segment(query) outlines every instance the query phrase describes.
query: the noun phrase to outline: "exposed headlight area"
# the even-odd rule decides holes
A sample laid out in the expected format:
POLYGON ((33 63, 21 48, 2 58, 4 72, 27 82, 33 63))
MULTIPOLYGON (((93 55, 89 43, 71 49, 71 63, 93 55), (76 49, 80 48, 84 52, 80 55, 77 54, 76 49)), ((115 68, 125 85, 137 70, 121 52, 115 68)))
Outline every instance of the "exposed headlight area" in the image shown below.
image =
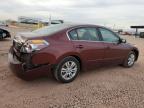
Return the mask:
POLYGON ((20 52, 27 53, 31 53, 42 49, 48 46, 50 44, 46 41, 41 39, 37 40, 29 40, 24 43, 24 44, 21 48, 20 52))
POLYGON ((19 61, 23 63, 23 69, 26 70, 34 68, 40 66, 37 64, 33 64, 31 60, 32 54, 32 53, 40 50, 48 46, 49 44, 47 41, 42 39, 30 40, 25 41, 25 42, 19 38, 15 38, 13 41, 13 51, 14 49, 13 53, 19 61))

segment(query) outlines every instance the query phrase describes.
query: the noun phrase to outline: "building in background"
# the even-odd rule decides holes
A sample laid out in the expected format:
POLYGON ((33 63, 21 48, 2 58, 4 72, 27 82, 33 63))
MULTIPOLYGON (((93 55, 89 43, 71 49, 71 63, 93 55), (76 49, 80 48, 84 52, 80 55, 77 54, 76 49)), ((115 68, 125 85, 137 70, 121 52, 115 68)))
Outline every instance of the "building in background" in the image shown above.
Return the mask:
POLYGON ((38 24, 38 23, 41 19, 40 18, 36 18, 30 17, 21 16, 19 17, 18 18, 18 22, 20 23, 33 24, 38 24))
POLYGON ((18 16, 18 21, 19 23, 32 24, 37 24, 41 23, 45 25, 46 26, 52 24, 61 24, 65 22, 62 20, 52 20, 51 18, 47 19, 43 19, 30 17, 20 16, 19 18, 18 16))

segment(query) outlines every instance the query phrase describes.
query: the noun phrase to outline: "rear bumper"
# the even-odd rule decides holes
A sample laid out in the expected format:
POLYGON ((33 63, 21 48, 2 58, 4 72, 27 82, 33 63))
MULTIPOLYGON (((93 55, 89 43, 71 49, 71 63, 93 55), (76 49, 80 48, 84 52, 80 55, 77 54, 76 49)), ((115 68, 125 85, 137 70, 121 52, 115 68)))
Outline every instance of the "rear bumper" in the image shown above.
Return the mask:
POLYGON ((11 49, 8 55, 9 66, 13 73, 17 76, 25 80, 31 80, 36 78, 39 77, 48 75, 51 69, 51 66, 49 65, 43 65, 39 67, 28 70, 24 70, 24 66, 22 65, 25 64, 21 62, 16 58, 15 54, 14 56, 11 49))

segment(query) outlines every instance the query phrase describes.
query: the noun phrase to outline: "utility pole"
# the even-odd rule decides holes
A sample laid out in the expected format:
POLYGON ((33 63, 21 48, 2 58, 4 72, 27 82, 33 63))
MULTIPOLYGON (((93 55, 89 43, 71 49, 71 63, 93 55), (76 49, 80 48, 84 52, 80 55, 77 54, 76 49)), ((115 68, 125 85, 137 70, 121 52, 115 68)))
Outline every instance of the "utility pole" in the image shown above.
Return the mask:
POLYGON ((51 16, 50 14, 49 20, 49 24, 48 24, 50 27, 51 23, 51 16))
POLYGON ((113 28, 114 31, 116 25, 114 23, 113 28))

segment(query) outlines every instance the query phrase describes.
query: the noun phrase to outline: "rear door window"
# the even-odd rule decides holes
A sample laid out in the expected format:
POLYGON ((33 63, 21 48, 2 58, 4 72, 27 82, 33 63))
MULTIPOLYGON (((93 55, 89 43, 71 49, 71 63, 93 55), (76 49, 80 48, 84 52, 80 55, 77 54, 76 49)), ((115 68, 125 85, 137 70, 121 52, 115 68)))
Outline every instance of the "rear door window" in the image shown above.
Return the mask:
POLYGON ((98 33, 96 29, 97 28, 91 27, 85 27, 81 28, 78 28, 77 31, 78 36, 79 40, 93 41, 99 41, 99 38, 98 33))

